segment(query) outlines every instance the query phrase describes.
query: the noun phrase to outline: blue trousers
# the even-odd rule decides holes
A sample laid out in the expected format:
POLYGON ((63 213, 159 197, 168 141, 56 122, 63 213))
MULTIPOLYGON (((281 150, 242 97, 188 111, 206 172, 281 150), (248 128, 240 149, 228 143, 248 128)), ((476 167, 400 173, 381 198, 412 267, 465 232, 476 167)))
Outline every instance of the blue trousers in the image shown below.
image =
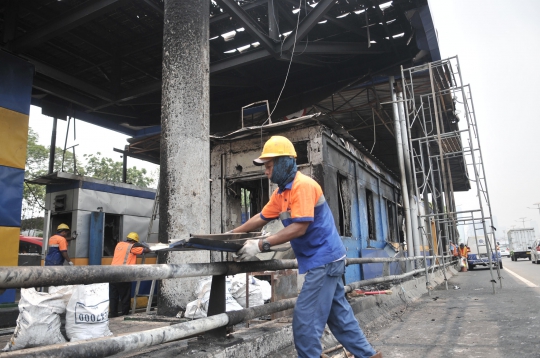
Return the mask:
POLYGON ((306 274, 304 283, 295 306, 293 320, 293 331, 295 347, 300 358, 317 358, 321 356, 322 350, 320 339, 327 324, 335 337, 343 346, 357 358, 372 357, 376 352, 367 340, 354 315, 352 308, 346 299, 342 279, 345 268, 345 261, 341 260, 309 270, 306 274))

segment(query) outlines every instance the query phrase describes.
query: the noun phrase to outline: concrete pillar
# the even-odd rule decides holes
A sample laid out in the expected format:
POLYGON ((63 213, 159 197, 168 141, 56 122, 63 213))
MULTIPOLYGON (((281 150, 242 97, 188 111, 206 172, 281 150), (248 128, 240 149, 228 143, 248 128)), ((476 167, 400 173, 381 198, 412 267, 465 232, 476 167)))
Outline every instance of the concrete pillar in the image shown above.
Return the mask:
MULTIPOLYGON (((210 224, 209 217, 209 122, 209 1, 188 1, 164 0, 163 76, 162 97, 162 135, 161 139, 159 224, 160 242, 176 241, 187 238, 190 233, 209 233, 210 224)), ((160 298, 158 304, 158 314, 173 316, 190 301, 198 278, 185 279, 163 280, 160 287, 160 298)), ((182 263, 209 262, 209 251, 183 251, 159 255, 159 263, 182 263)))

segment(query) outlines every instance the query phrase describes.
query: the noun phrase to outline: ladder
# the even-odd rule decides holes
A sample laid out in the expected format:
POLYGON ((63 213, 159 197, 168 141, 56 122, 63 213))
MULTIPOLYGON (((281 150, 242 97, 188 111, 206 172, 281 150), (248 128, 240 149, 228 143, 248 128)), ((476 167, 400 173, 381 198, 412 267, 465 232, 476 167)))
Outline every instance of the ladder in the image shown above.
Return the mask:
MULTIPOLYGON (((148 297, 148 301, 146 309, 146 314, 150 313, 151 308, 153 299, 156 282, 156 280, 152 280, 150 290, 148 294, 139 294, 141 281, 137 281, 133 298, 132 307, 132 314, 136 313, 137 299, 139 297, 148 297)), ((158 232, 152 232, 153 226, 154 221, 158 218, 159 214, 159 184, 158 182, 153 208, 148 227, 147 234, 146 243, 152 234, 158 234, 158 232)), ((145 264, 146 254, 143 253, 142 257, 141 264, 145 264)))

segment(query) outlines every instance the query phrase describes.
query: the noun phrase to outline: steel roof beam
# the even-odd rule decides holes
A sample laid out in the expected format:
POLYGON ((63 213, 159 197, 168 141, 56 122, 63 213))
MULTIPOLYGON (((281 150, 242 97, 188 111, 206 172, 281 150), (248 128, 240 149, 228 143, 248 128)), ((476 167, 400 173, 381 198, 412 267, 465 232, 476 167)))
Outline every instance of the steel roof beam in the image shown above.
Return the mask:
POLYGON ((394 40, 386 22, 384 14, 379 5, 380 5, 380 1, 378 0, 369 0, 378 16, 384 30, 386 34, 389 39, 391 46, 395 54, 399 57, 400 54, 395 44, 394 40))
POLYGON ((45 64, 33 59, 25 57, 28 61, 34 65, 36 72, 78 89, 89 94, 107 101, 110 101, 114 99, 114 95, 107 91, 88 83, 45 64))
POLYGON ((72 90, 73 89, 63 88, 56 84, 51 83, 37 76, 34 76, 32 87, 42 91, 46 93, 76 104, 89 109, 93 108, 96 104, 95 100, 80 94, 72 90))
POLYGON ((294 31, 288 36, 284 42, 283 47, 283 51, 291 51, 295 40, 298 41, 302 40, 309 32, 321 19, 330 9, 335 3, 335 0, 321 0, 313 10, 300 22, 296 36, 294 35, 294 31))
POLYGON ((164 11, 163 8, 157 5, 150 0, 143 0, 144 3, 151 8, 157 12, 162 16, 164 15, 164 11))
POLYGON ((245 65, 273 57, 265 48, 260 50, 251 51, 249 52, 238 56, 234 56, 211 64, 210 69, 210 73, 219 73, 230 69, 234 67, 239 66, 245 65))
POLYGON ((346 42, 329 42, 320 41, 316 42, 301 42, 296 44, 295 53, 312 54, 340 55, 343 54, 352 54, 356 55, 361 54, 380 54, 386 52, 377 46, 368 47, 368 43, 346 42))
POLYGON ((21 52, 46 41, 60 34, 71 30, 104 14, 121 5, 124 0, 99 0, 86 2, 85 6, 77 7, 74 10, 52 22, 45 25, 14 40, 12 45, 17 52, 21 52))
POLYGON ((217 0, 218 4, 225 10, 237 21, 244 26, 245 30, 267 50, 270 54, 274 55, 276 54, 275 47, 275 42, 271 40, 261 27, 234 1, 230 0, 217 0))
MULTIPOLYGON (((259 0, 242 6, 240 7, 245 11, 263 5, 267 4, 267 0, 259 0)), ((225 12, 224 13, 214 16, 210 18, 210 24, 214 23, 215 22, 230 18, 231 16, 229 13, 225 12)))

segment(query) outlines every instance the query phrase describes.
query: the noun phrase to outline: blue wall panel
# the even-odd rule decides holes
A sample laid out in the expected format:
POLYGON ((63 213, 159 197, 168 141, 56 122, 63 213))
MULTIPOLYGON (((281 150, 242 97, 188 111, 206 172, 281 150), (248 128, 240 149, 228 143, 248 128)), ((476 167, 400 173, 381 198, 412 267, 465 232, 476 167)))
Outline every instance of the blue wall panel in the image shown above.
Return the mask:
MULTIPOLYGON (((343 243, 346 249, 346 254, 347 258, 360 258, 361 241, 360 239, 348 237, 341 237, 343 243)), ((362 280, 360 265, 350 265, 346 267, 345 276, 345 280, 346 284, 362 280)))
POLYGON ((34 69, 33 65, 17 57, 0 50, 0 107, 6 108, 24 114, 29 115, 34 69))
POLYGON ((10 167, 0 166, 0 226, 19 227, 21 222, 22 199, 23 195, 24 170, 10 167))
POLYGON ((104 212, 92 212, 90 216, 89 238, 88 259, 88 265, 102 265, 103 246, 104 230, 103 232, 104 224, 104 212))
MULTIPOLYGON (((363 279, 370 279, 382 276, 383 270, 383 263, 374 263, 370 264, 362 264, 363 275, 363 279)), ((387 258, 389 257, 386 252, 382 249, 363 249, 360 254, 362 258, 387 258)), ((390 263, 390 274, 392 275, 403 274, 398 262, 390 263)))

